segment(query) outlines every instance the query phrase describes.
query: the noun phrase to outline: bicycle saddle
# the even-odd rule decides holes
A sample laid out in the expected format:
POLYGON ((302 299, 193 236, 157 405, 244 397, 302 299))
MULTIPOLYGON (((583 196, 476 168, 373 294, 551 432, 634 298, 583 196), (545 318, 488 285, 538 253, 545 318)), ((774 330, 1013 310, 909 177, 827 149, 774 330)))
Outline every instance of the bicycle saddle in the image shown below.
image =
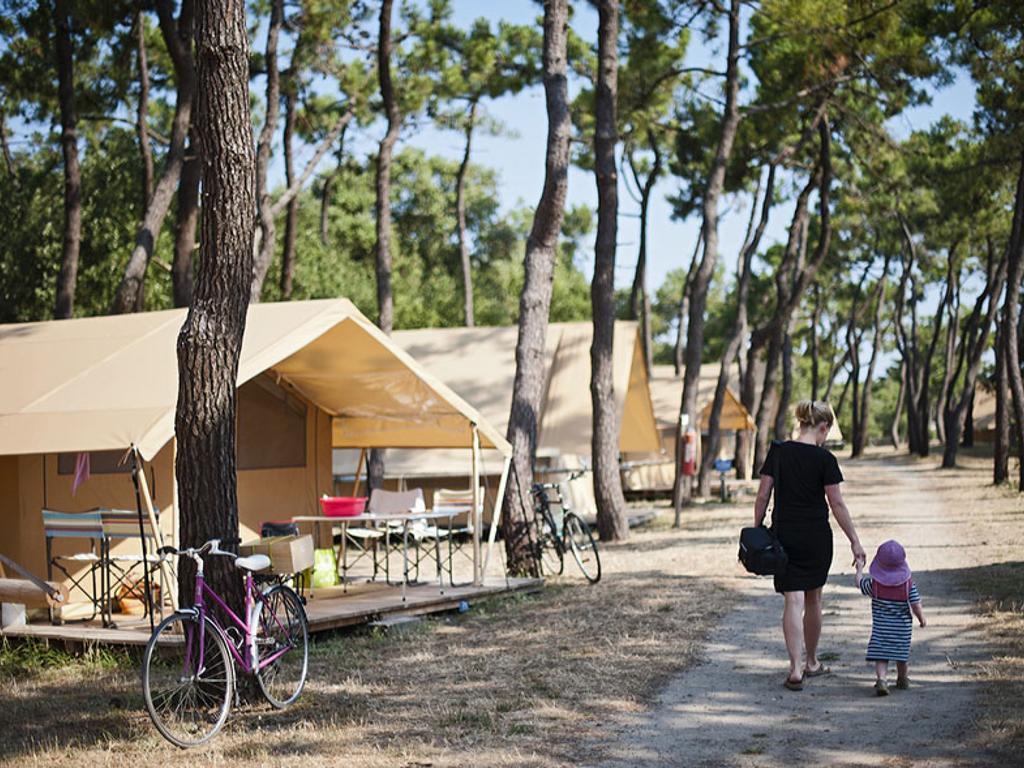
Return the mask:
POLYGON ((266 570, 271 567, 271 561, 268 556, 261 554, 257 554, 246 557, 237 557, 234 562, 237 568, 254 572, 266 570))

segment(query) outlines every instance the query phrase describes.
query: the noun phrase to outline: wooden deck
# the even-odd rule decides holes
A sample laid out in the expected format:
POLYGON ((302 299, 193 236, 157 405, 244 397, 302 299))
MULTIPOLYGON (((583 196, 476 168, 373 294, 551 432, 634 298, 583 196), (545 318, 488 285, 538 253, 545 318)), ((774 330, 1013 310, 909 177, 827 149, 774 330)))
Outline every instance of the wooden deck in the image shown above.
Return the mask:
MULTIPOLYGON (((440 587, 436 584, 413 585, 407 588, 404 603, 400 587, 374 582, 348 585, 347 594, 341 586, 316 590, 308 599, 306 607, 310 630, 313 633, 362 624, 385 618, 422 615, 456 609, 463 600, 471 604, 476 600, 517 592, 537 592, 543 587, 543 580, 518 578, 500 579, 489 579, 481 586, 440 587)), ((144 645, 150 638, 148 620, 115 614, 116 628, 104 628, 97 622, 63 624, 33 623, 0 629, 0 636, 28 638, 60 642, 69 645, 144 645)))

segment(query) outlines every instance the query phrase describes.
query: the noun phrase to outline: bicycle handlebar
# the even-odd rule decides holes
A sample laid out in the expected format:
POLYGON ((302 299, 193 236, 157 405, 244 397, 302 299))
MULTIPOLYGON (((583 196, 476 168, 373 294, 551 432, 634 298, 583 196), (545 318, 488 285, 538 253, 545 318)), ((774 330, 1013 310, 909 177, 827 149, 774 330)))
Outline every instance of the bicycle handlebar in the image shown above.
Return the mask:
POLYGON ((569 476, 566 480, 561 481, 541 483, 533 483, 534 492, 547 489, 559 489, 562 487, 562 483, 571 481, 582 477, 588 470, 585 469, 571 470, 569 476))
POLYGON ((221 555, 235 558, 239 555, 219 549, 222 541, 226 544, 241 544, 241 539, 236 537, 226 539, 210 539, 200 546, 195 548, 180 549, 170 545, 166 545, 157 549, 157 554, 163 557, 170 555, 186 556, 195 559, 208 554, 213 555, 221 555))

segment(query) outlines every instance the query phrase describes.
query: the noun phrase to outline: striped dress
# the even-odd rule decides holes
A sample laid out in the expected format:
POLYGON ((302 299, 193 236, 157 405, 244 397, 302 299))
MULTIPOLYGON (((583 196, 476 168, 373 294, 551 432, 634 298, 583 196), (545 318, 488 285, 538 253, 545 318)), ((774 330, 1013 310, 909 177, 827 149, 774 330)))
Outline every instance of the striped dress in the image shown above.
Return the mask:
POLYGON ((912 582, 908 602, 880 599, 873 597, 871 576, 864 576, 859 583, 862 594, 872 597, 872 630, 866 656, 867 661, 907 662, 909 658, 913 622, 910 605, 920 602, 920 596, 916 584, 912 582))

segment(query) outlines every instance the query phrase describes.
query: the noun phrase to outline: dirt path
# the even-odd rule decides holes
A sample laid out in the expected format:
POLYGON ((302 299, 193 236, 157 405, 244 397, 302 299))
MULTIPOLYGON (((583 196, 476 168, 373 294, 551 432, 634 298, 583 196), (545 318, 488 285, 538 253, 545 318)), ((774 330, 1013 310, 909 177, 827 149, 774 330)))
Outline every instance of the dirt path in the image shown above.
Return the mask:
POLYGON ((915 626, 911 662, 912 690, 877 699, 871 687, 873 674, 863 658, 870 626, 870 603, 854 589, 847 542, 836 527, 836 556, 826 594, 822 650, 834 675, 809 682, 802 693, 792 693, 781 688, 787 666, 780 625, 781 603, 767 579, 738 578, 733 585, 746 595, 711 634, 704 662, 668 683, 654 708, 619 725, 605 746, 606 766, 764 766, 801 765, 856 766, 961 766, 987 764, 985 758, 963 745, 971 729, 972 703, 978 691, 968 667, 985 656, 984 641, 973 624, 971 595, 958 588, 955 570, 976 564, 985 533, 966 523, 962 512, 943 500, 943 474, 906 464, 871 459, 846 465, 846 494, 869 558, 881 540, 897 538, 905 545, 920 588, 929 625, 923 630, 915 626))

